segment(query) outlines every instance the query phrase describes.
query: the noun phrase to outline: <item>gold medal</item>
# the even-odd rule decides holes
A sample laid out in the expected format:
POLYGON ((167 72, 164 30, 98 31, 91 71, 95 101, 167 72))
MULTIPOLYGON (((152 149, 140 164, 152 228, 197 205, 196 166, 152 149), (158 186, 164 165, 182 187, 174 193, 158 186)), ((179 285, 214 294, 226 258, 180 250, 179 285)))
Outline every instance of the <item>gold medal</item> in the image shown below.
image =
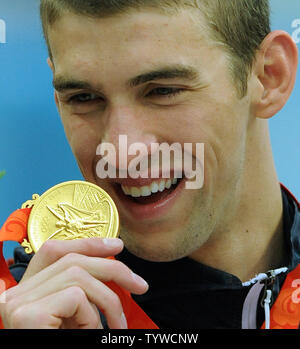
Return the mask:
POLYGON ((101 188, 91 183, 82 181, 72 181, 59 184, 46 191, 42 196, 35 194, 32 199, 22 205, 22 208, 32 208, 28 223, 28 242, 25 238, 22 245, 27 253, 37 252, 44 242, 51 239, 62 240, 68 240, 97 237, 104 238, 116 238, 119 234, 119 217, 117 209, 111 197, 101 188))

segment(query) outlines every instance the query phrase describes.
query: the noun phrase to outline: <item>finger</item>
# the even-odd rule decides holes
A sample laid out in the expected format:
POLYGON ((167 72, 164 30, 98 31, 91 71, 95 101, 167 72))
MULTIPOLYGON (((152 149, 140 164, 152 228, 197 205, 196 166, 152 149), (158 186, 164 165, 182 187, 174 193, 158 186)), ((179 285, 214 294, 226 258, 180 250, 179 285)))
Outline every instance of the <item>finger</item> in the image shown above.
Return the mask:
POLYGON ((60 259, 62 257, 70 253, 76 253, 94 257, 108 257, 113 256, 121 252, 124 246, 122 240, 118 239, 86 238, 88 239, 67 240, 69 241, 57 240, 50 240, 44 243, 38 251, 33 257, 21 281, 22 282, 42 270, 49 265, 60 259))
POLYGON ((76 266, 73 266, 41 284, 32 290, 25 291, 23 286, 18 286, 13 297, 10 296, 7 305, 7 313, 14 313, 15 310, 21 307, 25 304, 31 304, 65 289, 74 287, 81 288, 87 296, 88 300, 95 305, 103 312, 106 317, 108 325, 111 329, 116 329, 125 328, 123 309, 119 297, 107 286, 93 277, 86 271, 76 266))
POLYGON ((83 290, 78 287, 70 287, 45 297, 33 303, 24 305, 13 312, 11 319, 11 328, 18 329, 56 329, 60 328, 77 329, 91 329, 102 328, 99 313, 97 313, 87 298, 83 290))
MULTIPOLYGON (((7 296, 8 300, 29 292, 36 294, 36 288, 40 285, 44 285, 48 280, 57 278, 55 276, 62 274, 64 271, 73 270, 77 267, 80 270, 84 270, 94 277, 96 279, 102 282, 114 282, 131 293, 138 294, 142 294, 146 292, 149 287, 146 281, 131 271, 126 265, 119 261, 104 258, 90 257, 78 254, 72 253, 63 257, 58 261, 33 276, 29 279, 21 283, 18 288, 12 289, 7 296)), ((76 274, 72 276, 76 278, 76 274)))

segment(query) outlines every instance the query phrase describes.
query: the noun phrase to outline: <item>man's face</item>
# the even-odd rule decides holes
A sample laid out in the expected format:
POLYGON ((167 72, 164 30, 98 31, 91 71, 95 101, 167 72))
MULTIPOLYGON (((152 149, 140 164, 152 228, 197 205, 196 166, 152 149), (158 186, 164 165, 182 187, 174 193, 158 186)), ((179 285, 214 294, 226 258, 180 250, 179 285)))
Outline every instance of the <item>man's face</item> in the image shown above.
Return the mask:
MULTIPOLYGON (((191 254, 202 246, 226 220, 230 220, 230 213, 234 210, 235 192, 243 171, 248 124, 251 106, 249 96, 239 99, 230 77, 225 52, 211 43, 191 18, 190 12, 183 10, 180 14, 171 16, 163 15, 153 11, 137 12, 105 19, 97 19, 67 14, 54 24, 49 33, 53 60, 56 89, 56 99, 68 140, 85 179, 99 185, 111 195, 119 209, 121 225, 121 237, 130 251, 145 259, 160 261, 173 260, 191 254), (146 197, 134 198, 124 192, 137 193, 135 187, 139 190, 144 186, 145 196, 159 180, 101 179, 97 176, 96 167, 99 158, 96 154, 97 147, 103 142, 113 143, 118 153, 119 135, 128 135, 128 145, 138 142, 144 143, 150 150, 151 143, 181 143, 205 143, 205 177, 203 189, 189 190, 185 188, 185 178, 169 189, 146 197), (166 72, 178 71, 172 76, 161 75, 166 72)), ((193 158, 196 162, 198 154, 194 150, 193 158)))

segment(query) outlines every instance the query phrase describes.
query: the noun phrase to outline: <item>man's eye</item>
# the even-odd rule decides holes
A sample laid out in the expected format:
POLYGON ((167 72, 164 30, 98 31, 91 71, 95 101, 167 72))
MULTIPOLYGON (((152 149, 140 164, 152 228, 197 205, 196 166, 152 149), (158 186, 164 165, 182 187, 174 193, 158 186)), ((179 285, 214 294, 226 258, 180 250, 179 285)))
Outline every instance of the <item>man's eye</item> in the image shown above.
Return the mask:
POLYGON ((103 108, 105 105, 105 103, 103 103, 105 100, 102 96, 97 94, 89 93, 85 92, 87 93, 79 93, 72 96, 64 97, 62 97, 62 102, 69 107, 69 111, 73 114, 88 114, 96 111, 103 108))
POLYGON ((71 97, 69 100, 70 103, 85 103, 97 100, 99 99, 99 96, 98 96, 94 94, 87 93, 83 93, 71 97))
POLYGON ((149 96, 160 96, 165 97, 163 96, 169 97, 173 97, 183 92, 183 89, 179 88, 165 87, 160 87, 152 90, 148 95, 149 96))

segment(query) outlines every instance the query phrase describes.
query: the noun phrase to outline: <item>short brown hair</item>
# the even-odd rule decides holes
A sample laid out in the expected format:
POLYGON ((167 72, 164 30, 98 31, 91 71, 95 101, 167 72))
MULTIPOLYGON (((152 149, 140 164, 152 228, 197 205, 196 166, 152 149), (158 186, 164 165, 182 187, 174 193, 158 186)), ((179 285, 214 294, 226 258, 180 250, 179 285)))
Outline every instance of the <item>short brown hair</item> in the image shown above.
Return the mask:
POLYGON ((270 13, 269 0, 41 0, 40 11, 44 34, 48 47, 50 58, 51 52, 48 36, 48 27, 54 24, 64 13, 69 12, 85 16, 100 18, 121 14, 133 9, 154 8, 168 13, 173 10, 177 11, 184 7, 197 9, 201 11, 208 24, 210 37, 217 43, 222 45, 229 55, 230 59, 230 69, 240 95, 242 97, 246 94, 247 90, 248 77, 252 67, 257 51, 265 37, 270 33, 270 13))

